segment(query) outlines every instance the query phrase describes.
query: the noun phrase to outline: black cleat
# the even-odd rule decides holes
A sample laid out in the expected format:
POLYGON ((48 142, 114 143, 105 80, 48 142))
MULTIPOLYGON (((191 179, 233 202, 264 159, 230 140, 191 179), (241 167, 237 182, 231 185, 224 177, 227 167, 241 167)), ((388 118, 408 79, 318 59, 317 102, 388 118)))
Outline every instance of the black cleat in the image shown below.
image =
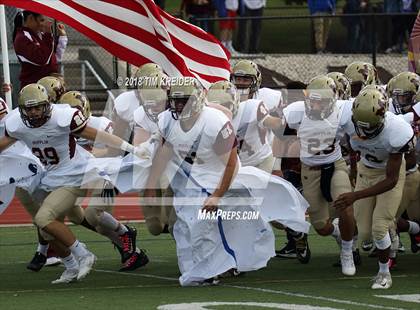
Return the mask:
POLYGON ((295 249, 296 249, 297 258, 302 264, 306 264, 310 261, 311 255, 311 253, 307 239, 307 234, 302 233, 302 236, 299 238, 294 238, 296 245, 295 249))
POLYGON ((373 248, 373 241, 363 241, 361 246, 363 250, 364 251, 368 252, 369 251, 373 248))
POLYGON ((122 268, 119 270, 120 272, 127 271, 132 271, 136 269, 146 265, 149 261, 148 257, 147 256, 143 250, 136 250, 131 256, 124 264, 122 268))
POLYGON ((47 257, 41 253, 40 252, 36 252, 30 263, 27 265, 27 269, 37 272, 41 270, 45 264, 47 260, 47 257))
POLYGON ((276 257, 280 258, 295 259, 297 258, 296 248, 296 244, 294 239, 292 238, 290 239, 289 239, 285 246, 281 249, 277 251, 276 249, 275 253, 276 251, 276 257))
POLYGON ((136 249, 136 242, 137 230, 134 228, 126 226, 126 228, 129 230, 119 237, 122 243, 122 262, 124 263, 129 259, 130 259, 136 249))
POLYGON ((115 243, 113 242, 112 244, 114 245, 114 249, 117 249, 121 257, 121 263, 123 264, 125 263, 124 259, 124 255, 123 255, 124 253, 122 248, 115 243))

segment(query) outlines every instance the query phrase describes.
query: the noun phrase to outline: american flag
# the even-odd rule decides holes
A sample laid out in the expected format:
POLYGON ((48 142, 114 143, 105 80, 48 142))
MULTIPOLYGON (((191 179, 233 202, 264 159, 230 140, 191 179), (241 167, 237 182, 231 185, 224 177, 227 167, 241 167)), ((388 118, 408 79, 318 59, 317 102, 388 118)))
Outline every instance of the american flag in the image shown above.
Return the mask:
POLYGON ((0 0, 0 4, 18 7, 45 15, 63 22, 90 38, 115 56, 136 66, 149 62, 158 63, 169 76, 186 76, 198 78, 205 87, 216 81, 229 78, 230 70, 229 60, 230 54, 224 49, 216 38, 197 27, 174 17, 161 9, 151 0, 12 0, 0 0))
POLYGON ((420 72, 420 11, 419 14, 418 14, 410 36, 409 42, 408 53, 409 71, 414 72, 419 74, 420 72))

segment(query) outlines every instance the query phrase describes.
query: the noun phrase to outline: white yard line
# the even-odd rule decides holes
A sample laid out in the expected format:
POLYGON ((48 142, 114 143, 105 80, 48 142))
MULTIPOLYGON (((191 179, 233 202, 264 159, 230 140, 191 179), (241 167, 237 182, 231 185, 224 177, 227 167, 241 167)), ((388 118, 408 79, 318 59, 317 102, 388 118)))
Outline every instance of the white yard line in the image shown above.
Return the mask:
MULTIPOLYGON (((251 290, 269 293, 279 294, 289 296, 319 300, 344 304, 364 307, 377 309, 398 310, 406 310, 403 308, 391 307, 383 306, 372 304, 363 303, 340 299, 320 296, 316 296, 303 294, 299 293, 291 293, 291 292, 260 288, 256 287, 251 287, 235 285, 222 284, 218 286, 240 289, 245 290, 251 290)), ((177 278, 157 276, 156 275, 146 274, 124 273, 106 270, 101 270, 95 269, 96 271, 101 272, 123 274, 129 276, 145 277, 150 278, 162 279, 170 281, 178 281, 177 278)), ((399 277, 406 277, 406 275, 402 275, 399 277)), ((341 279, 349 279, 347 278, 338 278, 341 279)), ((367 279, 372 277, 366 277, 367 279)), ((359 277, 360 278, 365 278, 365 277, 359 277)), ((320 281, 322 280, 318 279, 320 281)))
POLYGON ((318 296, 309 295, 298 293, 293 293, 285 291, 266 289, 256 287, 252 287, 232 285, 220 285, 220 286, 245 290, 250 290, 268 293, 278 294, 283 295, 295 297, 306 298, 310 299, 319 300, 343 304, 358 306, 369 308, 381 309, 396 310, 405 310, 404 308, 390 307, 379 305, 363 303, 346 300, 341 299, 318 296))

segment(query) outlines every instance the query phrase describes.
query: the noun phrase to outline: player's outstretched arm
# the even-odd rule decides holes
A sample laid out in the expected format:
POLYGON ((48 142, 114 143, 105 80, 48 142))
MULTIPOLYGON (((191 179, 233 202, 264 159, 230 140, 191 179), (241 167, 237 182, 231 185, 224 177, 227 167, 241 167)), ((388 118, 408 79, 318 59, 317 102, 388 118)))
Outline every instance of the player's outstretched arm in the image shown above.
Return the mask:
POLYGON ((104 131, 99 131, 91 127, 87 126, 80 132, 77 135, 88 140, 95 141, 95 142, 105 144, 110 147, 131 153, 132 153, 140 158, 148 159, 151 155, 149 153, 146 148, 139 146, 140 147, 135 147, 127 142, 116 136, 108 133, 104 131))

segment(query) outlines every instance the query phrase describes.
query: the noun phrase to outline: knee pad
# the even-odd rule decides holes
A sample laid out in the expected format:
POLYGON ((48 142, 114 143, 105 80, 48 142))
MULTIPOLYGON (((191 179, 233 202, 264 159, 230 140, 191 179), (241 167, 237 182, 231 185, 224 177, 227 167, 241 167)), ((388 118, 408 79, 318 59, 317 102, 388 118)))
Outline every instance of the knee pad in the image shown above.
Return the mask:
POLYGON ((391 239, 389 234, 388 231, 384 237, 380 239, 376 239, 374 240, 376 247, 380 250, 384 250, 390 247, 391 245, 391 239))
POLYGON ((161 223, 160 219, 154 217, 152 218, 148 218, 146 221, 146 227, 147 225, 148 230, 151 234, 156 236, 162 233, 162 232, 164 225, 161 223))
POLYGON ((90 207, 90 206, 84 210, 84 214, 85 218, 90 225, 94 227, 97 227, 100 223, 100 218, 103 212, 103 210, 94 207, 90 207))

